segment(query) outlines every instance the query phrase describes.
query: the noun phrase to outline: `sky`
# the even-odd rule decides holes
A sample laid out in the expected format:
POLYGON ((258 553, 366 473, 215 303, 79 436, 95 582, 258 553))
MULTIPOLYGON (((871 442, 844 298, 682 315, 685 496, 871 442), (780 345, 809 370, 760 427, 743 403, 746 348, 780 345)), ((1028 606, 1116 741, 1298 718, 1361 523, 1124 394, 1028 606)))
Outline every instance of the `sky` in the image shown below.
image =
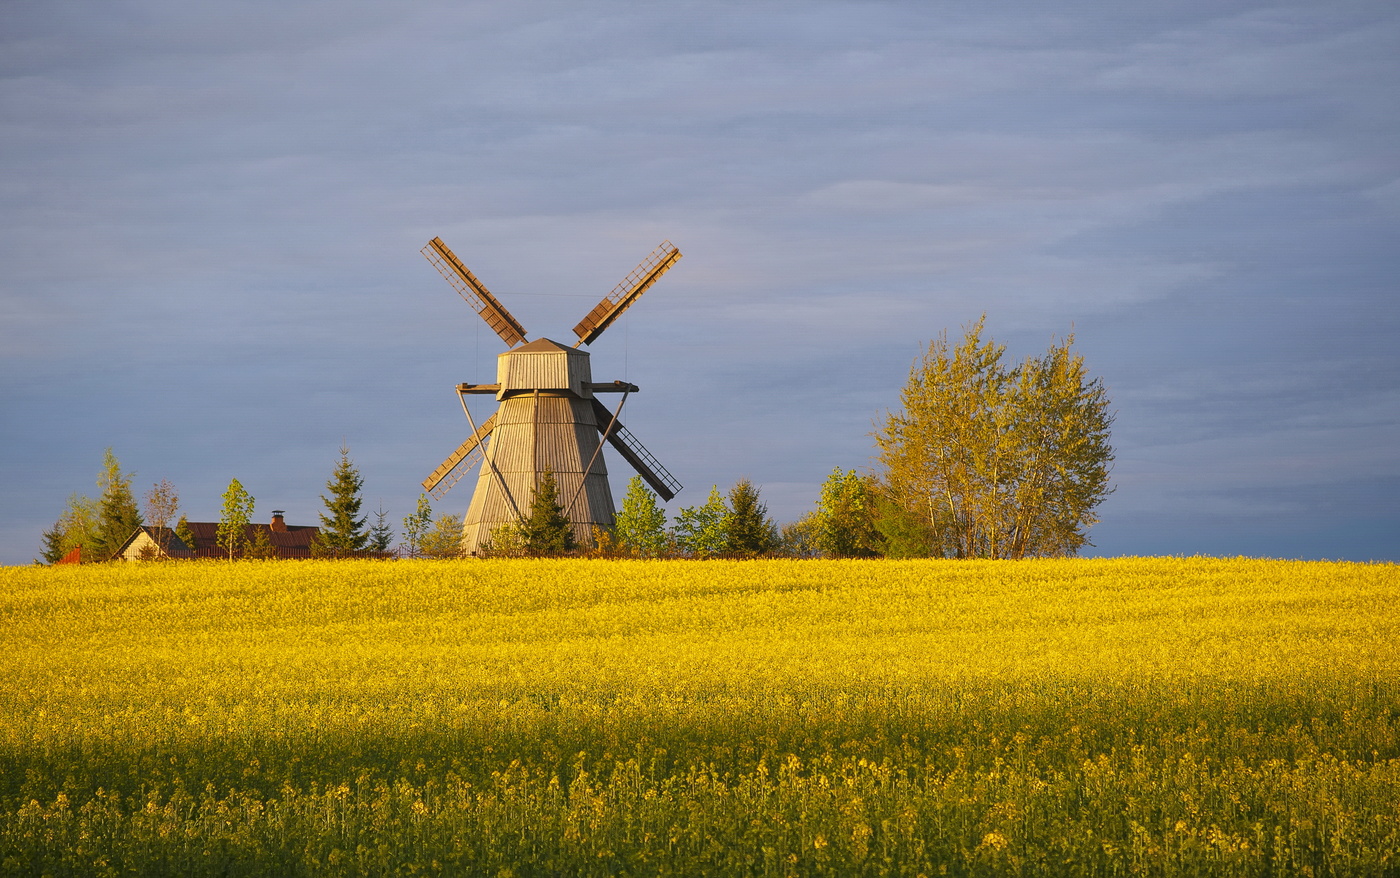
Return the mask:
MULTIPOLYGON (((469 433, 454 385, 492 382, 502 344, 418 252, 439 235, 530 332, 572 343, 571 327, 663 239, 677 244, 682 261, 591 347, 594 380, 635 382, 621 420, 685 486, 671 511, 748 477, 779 523, 810 511, 828 473, 873 465, 873 437, 928 341, 977 321, 1018 361, 1069 335, 1113 402, 1114 492, 1100 507, 1085 555, 1207 555, 1400 561, 1400 5, 1377 2, 772 2, 230 2, 5 0, 0 22, 0 564, 30 564, 71 493, 96 495, 104 448, 111 447, 140 495, 161 478, 174 482, 190 520, 218 520, 223 490, 236 477, 255 498, 254 521, 284 509, 290 524, 315 524, 342 444, 363 476, 366 507, 397 523, 414 509, 424 479, 469 433)), ((433 508, 461 515, 470 499, 469 479, 433 508)), ((632 472, 608 452, 616 499, 632 472)), ((484 421, 493 403, 475 397, 472 416, 484 421)))

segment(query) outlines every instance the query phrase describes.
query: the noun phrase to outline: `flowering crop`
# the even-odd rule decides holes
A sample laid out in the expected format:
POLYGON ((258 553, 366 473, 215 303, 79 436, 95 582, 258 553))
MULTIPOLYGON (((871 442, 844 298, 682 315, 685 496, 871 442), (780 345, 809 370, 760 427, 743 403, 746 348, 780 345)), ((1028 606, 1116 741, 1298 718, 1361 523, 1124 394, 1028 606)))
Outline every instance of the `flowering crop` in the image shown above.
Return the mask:
POLYGON ((0 874, 773 874, 1393 874, 1400 870, 1400 584, 1396 566, 1191 558, 997 562, 508 560, 461 562, 243 562, 0 569, 0 874))

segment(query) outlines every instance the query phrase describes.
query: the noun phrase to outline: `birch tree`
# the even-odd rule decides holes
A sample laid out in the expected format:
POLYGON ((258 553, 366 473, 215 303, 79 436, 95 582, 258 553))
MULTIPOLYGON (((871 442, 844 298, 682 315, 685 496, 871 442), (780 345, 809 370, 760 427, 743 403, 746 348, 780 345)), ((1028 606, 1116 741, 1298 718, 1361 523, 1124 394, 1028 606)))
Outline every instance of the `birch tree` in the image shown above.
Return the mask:
POLYGON ((223 503, 221 518, 217 527, 216 544, 228 552, 228 556, 231 561, 242 552, 247 540, 247 531, 254 508, 254 498, 246 491, 238 480, 234 477, 222 497, 223 503))
POLYGON ((665 553, 668 543, 666 531, 666 512, 657 501, 657 497, 646 485, 641 476, 633 476, 628 483, 628 490, 623 499, 622 509, 615 516, 614 533, 617 542, 626 552, 635 556, 651 558, 659 557, 665 553))
POLYGON ((899 529, 904 545, 926 544, 929 555, 956 558, 1009 558, 1074 555, 1087 543, 1087 529, 1098 520, 1094 510, 1109 494, 1109 470, 1113 457, 1108 435, 1112 417, 1103 383, 1088 376, 1082 357, 1072 351, 1073 336, 1052 345, 1044 355, 1007 368, 1003 346, 983 338, 985 317, 967 329, 959 345, 950 347, 946 334, 931 342, 912 368, 898 411, 890 414, 876 436, 879 452, 881 496, 887 507, 881 529, 899 529))
POLYGON ((167 479, 163 479, 159 482, 154 484, 144 497, 144 511, 146 519, 153 531, 157 547, 157 557, 163 560, 168 559, 171 534, 170 525, 179 509, 180 501, 174 485, 167 479))

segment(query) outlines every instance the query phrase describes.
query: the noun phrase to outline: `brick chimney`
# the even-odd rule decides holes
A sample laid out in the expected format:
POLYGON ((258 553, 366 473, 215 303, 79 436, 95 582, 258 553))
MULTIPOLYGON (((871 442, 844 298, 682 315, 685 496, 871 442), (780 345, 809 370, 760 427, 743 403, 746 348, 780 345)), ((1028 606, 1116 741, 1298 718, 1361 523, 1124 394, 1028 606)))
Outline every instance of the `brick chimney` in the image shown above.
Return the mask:
POLYGON ((281 510, 273 510, 270 530, 274 532, 285 532, 287 529, 284 519, 284 512, 281 510))

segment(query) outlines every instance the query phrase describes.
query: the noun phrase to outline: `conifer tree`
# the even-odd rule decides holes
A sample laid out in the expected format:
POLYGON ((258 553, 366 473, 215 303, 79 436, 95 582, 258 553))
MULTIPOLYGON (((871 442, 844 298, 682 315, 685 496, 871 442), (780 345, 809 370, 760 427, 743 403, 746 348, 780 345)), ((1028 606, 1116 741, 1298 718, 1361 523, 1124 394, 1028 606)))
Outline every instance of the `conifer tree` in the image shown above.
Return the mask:
POLYGON ((665 510, 658 504, 657 497, 646 485, 641 476, 633 476, 629 481, 622 507, 615 519, 614 536, 618 544, 630 554, 642 557, 657 557, 664 553, 667 543, 665 510))
POLYGON ((576 548, 572 524, 565 514, 559 501, 557 484, 553 471, 546 469, 541 475, 527 518, 521 523, 521 534, 525 551, 532 555, 558 554, 576 548))
POLYGON ((729 514, 725 521, 725 553, 732 555, 751 557, 766 554, 776 549, 779 539, 777 528, 767 514, 766 505, 759 500, 759 490, 746 478, 736 483, 729 493, 729 514))
POLYGON ((35 563, 39 563, 51 565, 56 563, 63 558, 66 553, 63 548, 64 533, 61 522, 55 522, 52 528, 43 532, 42 537, 44 541, 42 552, 39 559, 35 559, 35 563))
POLYGON ((388 512, 382 508, 382 501, 380 507, 375 513, 375 524, 368 532, 367 546, 370 551, 377 553, 386 553, 390 551, 395 534, 387 519, 388 512))
POLYGON ((359 494, 363 481, 348 455, 349 447, 341 445, 340 458, 326 487, 330 495, 321 497, 329 514, 320 514, 321 528, 312 543, 312 555, 318 557, 348 557, 364 550, 369 538, 364 528, 367 518, 359 516, 362 500, 359 494))
POLYGON ((185 515, 181 515, 176 525, 174 532, 175 537, 178 539, 192 552, 196 549, 196 541, 191 527, 185 515))
POLYGON ((118 460, 109 446, 104 453, 103 470, 97 481, 102 492, 98 502, 99 516, 92 558, 103 560, 109 559, 142 524, 142 518, 131 490, 132 473, 122 473, 118 460))
POLYGON ((250 524, 255 500, 234 477, 222 497, 223 501, 222 513, 217 530, 216 544, 228 552, 229 561, 241 554, 246 543, 248 526, 250 524))

